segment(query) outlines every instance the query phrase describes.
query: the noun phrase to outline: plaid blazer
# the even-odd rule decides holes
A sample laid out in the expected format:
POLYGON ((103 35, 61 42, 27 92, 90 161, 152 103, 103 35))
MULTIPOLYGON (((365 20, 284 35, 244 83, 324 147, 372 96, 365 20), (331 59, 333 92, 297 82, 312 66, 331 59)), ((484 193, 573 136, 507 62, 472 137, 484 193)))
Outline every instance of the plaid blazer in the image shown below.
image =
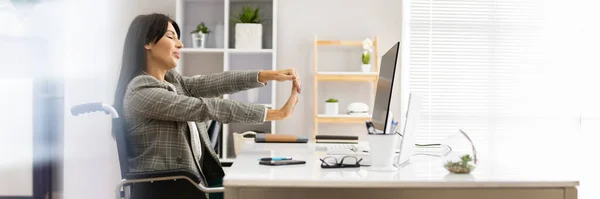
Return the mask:
POLYGON ((229 71, 207 75, 201 75, 189 77, 181 75, 171 69, 165 76, 165 83, 145 73, 137 76, 129 84, 123 102, 123 112, 128 134, 131 152, 129 162, 131 172, 164 170, 168 170, 185 168, 191 171, 201 179, 201 183, 207 186, 207 180, 221 179, 224 175, 219 159, 211 145, 207 130, 211 119, 224 123, 261 123, 265 121, 266 110, 263 105, 245 103, 219 98, 222 94, 228 94, 252 88, 262 87, 266 85, 258 81, 258 71, 229 71), (195 146, 190 140, 190 130, 187 123, 189 120, 195 122, 201 139, 201 146, 195 146), (201 147, 202 155, 193 155, 192 147, 201 147), (169 87, 170 82, 174 87, 169 87), (171 89, 176 88, 176 92, 171 89))

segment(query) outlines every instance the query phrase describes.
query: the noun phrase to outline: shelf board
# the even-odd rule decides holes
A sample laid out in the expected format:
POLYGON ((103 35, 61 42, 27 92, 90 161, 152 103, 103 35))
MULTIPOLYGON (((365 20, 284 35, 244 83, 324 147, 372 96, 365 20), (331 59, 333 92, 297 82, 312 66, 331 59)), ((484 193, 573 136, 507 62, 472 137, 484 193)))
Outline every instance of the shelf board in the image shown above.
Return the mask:
POLYGON ((226 51, 233 53, 271 53, 274 51, 271 49, 227 49, 226 51))
POLYGON ((378 77, 378 73, 374 72, 317 72, 316 76, 317 80, 324 81, 376 81, 378 77))
POLYGON ((334 115, 318 114, 316 120, 320 123, 363 123, 368 120, 371 120, 371 115, 348 115, 342 114, 338 115, 334 115))
POLYGON ((218 48, 181 48, 180 51, 182 53, 221 53, 225 52, 226 49, 218 48))
POLYGON ((185 53, 224 53, 222 52, 238 53, 242 54, 249 53, 271 53, 274 51, 271 49, 233 49, 213 48, 184 48, 180 49, 180 52, 185 53))
POLYGON ((362 46, 362 41, 346 40, 318 40, 317 43, 318 46, 362 46))

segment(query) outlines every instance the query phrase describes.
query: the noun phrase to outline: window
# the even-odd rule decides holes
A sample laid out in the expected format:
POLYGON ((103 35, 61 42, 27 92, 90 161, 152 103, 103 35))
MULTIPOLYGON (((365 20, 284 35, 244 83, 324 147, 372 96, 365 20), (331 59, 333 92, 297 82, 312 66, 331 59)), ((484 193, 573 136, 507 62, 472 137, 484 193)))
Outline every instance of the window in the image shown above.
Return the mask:
MULTIPOLYGON (((406 82, 410 92, 423 94, 425 98, 421 115, 421 123, 417 133, 417 143, 445 143, 462 128, 474 138, 480 160, 509 161, 529 160, 533 157, 557 160, 556 164, 565 164, 574 160, 573 154, 581 154, 581 141, 592 136, 590 129, 599 126, 600 110, 596 104, 600 99, 596 85, 600 85, 598 63, 594 58, 600 55, 595 48, 599 45, 597 22, 591 20, 600 18, 591 8, 593 1, 523 0, 406 0, 404 4, 403 67, 408 73, 406 82), (563 163, 559 158, 568 158, 563 163), (590 123, 587 127, 581 123, 590 123)), ((582 177, 582 188, 579 195, 583 198, 598 198, 600 191, 594 194, 582 177)), ((468 146, 452 146, 458 151, 470 152, 468 146)), ((582 176, 596 171, 590 170, 575 171, 582 176)), ((587 181, 590 188, 600 183, 587 181)))

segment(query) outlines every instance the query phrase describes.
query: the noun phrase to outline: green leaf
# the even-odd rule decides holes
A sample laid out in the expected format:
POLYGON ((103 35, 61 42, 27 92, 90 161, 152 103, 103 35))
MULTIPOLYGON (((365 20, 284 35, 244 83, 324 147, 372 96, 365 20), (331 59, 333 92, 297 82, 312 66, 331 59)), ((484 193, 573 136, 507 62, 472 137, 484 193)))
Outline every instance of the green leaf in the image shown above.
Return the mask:
POLYGON ((258 7, 254 8, 248 5, 243 7, 242 8, 236 15, 232 17, 232 21, 235 23, 261 23, 262 21, 260 13, 260 8, 258 7))
POLYGON ((329 99, 325 102, 333 103, 338 102, 338 100, 334 98, 331 98, 329 99))
POLYGON ((369 64, 370 60, 370 53, 368 52, 364 53, 362 55, 362 63, 365 64, 369 64))
POLYGON ((197 26, 195 30, 190 33, 197 33, 201 32, 206 34, 210 33, 210 29, 206 26, 204 22, 203 22, 198 25, 197 26))
POLYGON ((462 162, 467 163, 473 160, 470 155, 467 154, 467 155, 462 156, 461 159, 462 162))

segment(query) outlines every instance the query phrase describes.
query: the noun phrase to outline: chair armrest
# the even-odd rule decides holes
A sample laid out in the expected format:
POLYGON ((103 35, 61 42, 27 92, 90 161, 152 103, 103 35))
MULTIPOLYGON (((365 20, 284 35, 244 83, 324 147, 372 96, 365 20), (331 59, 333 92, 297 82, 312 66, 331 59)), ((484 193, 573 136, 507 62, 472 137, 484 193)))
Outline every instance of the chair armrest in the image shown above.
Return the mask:
POLYGON ((180 176, 185 176, 189 178, 195 182, 196 183, 200 183, 200 179, 192 172, 186 169, 175 169, 173 170, 162 170, 158 171, 140 172, 127 173, 126 178, 128 180, 140 179, 153 178, 163 177, 180 176))

